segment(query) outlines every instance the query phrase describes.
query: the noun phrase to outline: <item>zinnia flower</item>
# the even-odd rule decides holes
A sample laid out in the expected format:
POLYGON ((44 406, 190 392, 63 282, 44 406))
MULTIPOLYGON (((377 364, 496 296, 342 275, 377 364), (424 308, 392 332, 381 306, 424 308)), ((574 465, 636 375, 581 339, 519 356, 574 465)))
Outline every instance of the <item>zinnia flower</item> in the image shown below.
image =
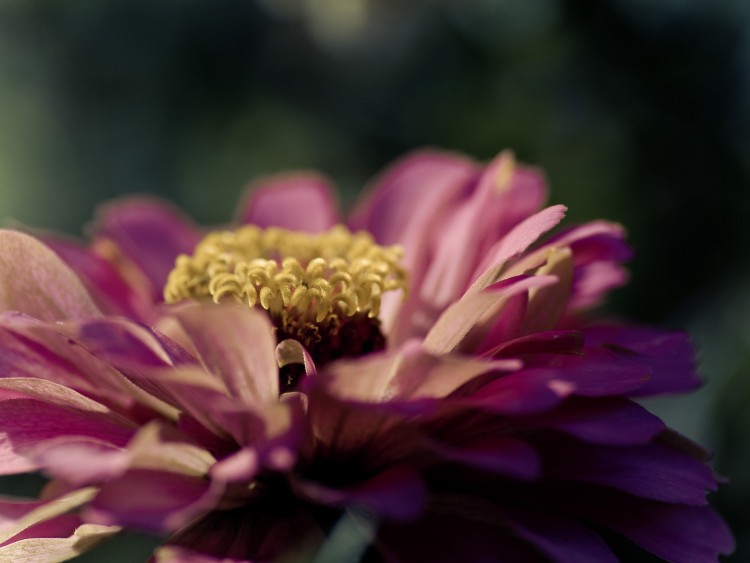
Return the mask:
POLYGON ((0 507, 0 560, 63 561, 126 527, 167 536, 153 558, 160 562, 334 560, 441 561, 613 561, 644 551, 668 561, 712 561, 733 550, 733 540, 721 518, 707 505, 706 492, 717 488, 703 449, 669 429, 634 399, 697 387, 691 344, 683 334, 598 321, 589 309, 627 278, 620 264, 631 255, 620 226, 602 221, 571 228, 539 241, 564 218, 564 206, 542 208, 546 195, 541 176, 504 153, 485 167, 453 155, 426 151, 408 157, 380 176, 343 226, 326 180, 314 175, 282 176, 252 186, 232 225, 206 234, 160 201, 137 199, 111 204, 99 217, 89 245, 43 234, 40 241, 12 230, 0 234, 0 367, 0 469, 4 475, 41 470, 50 480, 38 500, 3 500, 0 507))

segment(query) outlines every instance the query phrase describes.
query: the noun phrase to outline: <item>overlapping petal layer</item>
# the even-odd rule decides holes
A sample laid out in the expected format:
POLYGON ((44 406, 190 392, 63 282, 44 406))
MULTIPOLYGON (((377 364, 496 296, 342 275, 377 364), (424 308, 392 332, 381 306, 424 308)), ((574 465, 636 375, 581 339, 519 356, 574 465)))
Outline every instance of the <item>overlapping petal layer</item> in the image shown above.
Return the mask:
MULTIPOLYGON (((311 558, 343 529, 359 531, 363 559, 395 561, 616 561, 624 545, 635 545, 665 560, 713 561, 734 548, 731 535, 705 499, 717 484, 700 447, 677 435, 635 401, 640 397, 691 390, 698 385, 692 348, 685 335, 648 328, 601 324, 586 309, 627 279, 620 263, 631 256, 621 227, 601 221, 548 235, 564 217, 564 206, 542 207, 547 194, 541 176, 504 153, 484 167, 460 156, 432 151, 410 155, 379 178, 348 221, 352 228, 369 230, 381 244, 402 244, 411 285, 407 298, 384 296, 381 322, 389 344, 385 351, 325 364, 295 340, 278 341, 266 312, 231 303, 161 304, 160 291, 178 253, 191 252, 201 232, 171 208, 149 199, 111 204, 100 217, 92 246, 43 235, 53 252, 26 234, 0 232, 0 474, 42 471, 51 479, 39 500, 0 502, 0 556, 62 562, 123 527, 171 534, 155 561, 259 561, 311 558), (280 385, 280 375, 297 368, 293 387, 280 385)), ((261 182, 243 200, 236 220, 317 233, 340 220, 326 180, 314 174, 284 176, 261 182)))

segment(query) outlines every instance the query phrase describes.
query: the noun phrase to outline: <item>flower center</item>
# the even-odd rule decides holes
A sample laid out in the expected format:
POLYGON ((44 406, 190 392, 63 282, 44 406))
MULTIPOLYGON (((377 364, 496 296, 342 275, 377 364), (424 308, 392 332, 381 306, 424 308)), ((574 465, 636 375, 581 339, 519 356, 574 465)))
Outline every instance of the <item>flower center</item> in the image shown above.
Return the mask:
POLYGON ((199 243, 192 256, 180 255, 164 289, 165 300, 169 303, 190 299, 221 301, 231 299, 267 310, 276 327, 278 341, 291 337, 302 343, 318 364, 346 356, 355 356, 382 349, 385 343, 377 317, 384 291, 407 290, 406 273, 399 263, 403 253, 399 246, 378 246, 369 234, 364 232, 351 233, 346 227, 339 225, 324 233, 312 234, 276 228, 261 229, 249 224, 233 231, 211 232, 199 243))

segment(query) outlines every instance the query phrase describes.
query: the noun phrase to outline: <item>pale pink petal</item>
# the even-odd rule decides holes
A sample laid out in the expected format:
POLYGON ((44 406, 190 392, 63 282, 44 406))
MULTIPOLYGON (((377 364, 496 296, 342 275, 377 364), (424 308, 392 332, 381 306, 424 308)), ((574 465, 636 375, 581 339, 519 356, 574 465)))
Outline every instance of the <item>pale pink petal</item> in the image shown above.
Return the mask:
POLYGON ((18 311, 42 320, 53 321, 75 318, 87 318, 101 316, 100 312, 76 275, 48 248, 30 236, 16 231, 0 230, 0 311, 18 311))
POLYGON ((492 284, 501 279, 501 273, 503 268, 509 260, 520 255, 543 234, 558 224, 564 216, 567 208, 561 204, 546 208, 518 224, 489 251, 485 258, 476 270, 473 278, 475 279, 468 291, 471 293, 476 292, 492 284))
POLYGON ((259 180, 250 187, 244 202, 240 206, 236 221, 241 224, 253 224, 263 228, 274 226, 291 230, 317 233, 325 231, 340 222, 332 189, 327 179, 317 174, 308 172, 282 175, 259 180))
POLYGON ((510 279, 486 288, 484 290, 469 294, 449 307, 439 318, 425 338, 423 346, 429 351, 438 355, 445 354, 457 349, 469 351, 478 346, 484 339, 484 334, 476 334, 480 330, 485 333, 502 317, 503 306, 513 297, 535 288, 540 288, 558 283, 557 277, 540 275, 510 279))
POLYGON ((79 508, 89 502, 96 495, 96 489, 91 487, 70 491, 61 496, 43 501, 24 502, 0 501, 0 545, 21 533, 28 528, 79 508))
POLYGON ((56 563, 70 559, 90 550, 120 531, 120 527, 110 527, 84 523, 76 515, 61 515, 41 523, 31 526, 15 537, 0 545, 0 560, 12 562, 19 561, 26 563, 56 563))
POLYGON ((428 354, 417 342, 411 342, 398 351, 375 355, 355 360, 343 360, 332 364, 324 370, 321 380, 329 392, 343 399, 366 402, 403 401, 445 397, 462 385, 482 374, 497 371, 509 371, 520 367, 520 363, 513 361, 485 361, 459 355, 438 357, 428 354))
POLYGON ((219 377, 226 385, 231 395, 249 405, 255 405, 276 401, 279 393, 278 365, 275 356, 276 343, 273 328, 266 314, 256 309, 235 305, 211 305, 191 304, 173 309, 174 314, 190 338, 207 369, 219 377))

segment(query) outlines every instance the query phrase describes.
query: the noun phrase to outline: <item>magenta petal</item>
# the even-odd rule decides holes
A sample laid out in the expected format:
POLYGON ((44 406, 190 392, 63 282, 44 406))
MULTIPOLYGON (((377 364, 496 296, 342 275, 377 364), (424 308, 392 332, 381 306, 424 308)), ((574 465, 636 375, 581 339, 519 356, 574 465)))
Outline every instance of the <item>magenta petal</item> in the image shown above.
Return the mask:
POLYGON ((237 221, 242 224, 253 224, 263 228, 274 226, 291 230, 317 233, 327 230, 340 222, 331 187, 327 180, 318 174, 310 173, 298 173, 268 178, 251 186, 248 196, 240 208, 237 221))
MULTIPOLYGON (((504 342, 483 353, 488 356, 503 357, 522 356, 528 354, 541 353, 564 354, 578 354, 582 352, 584 343, 584 337, 582 332, 577 330, 563 330, 561 331, 551 331, 535 333, 504 342)), ((487 337, 486 341, 491 339, 487 337)))
POLYGON ((167 204, 154 199, 141 198, 126 200, 110 204, 100 211, 94 236, 108 239, 115 243, 117 247, 132 263, 136 265, 152 284, 152 298, 157 302, 162 301, 162 290, 179 254, 192 252, 200 237, 200 233, 192 223, 167 204))
POLYGON ((119 525, 160 532, 177 529, 199 514, 213 507, 218 494, 211 490, 209 482, 204 479, 183 474, 143 469, 132 469, 119 478, 105 483, 89 506, 85 514, 88 521, 108 525, 119 525))
POLYGON ((491 412, 513 416, 522 416, 542 412, 553 408, 573 392, 574 386, 566 381, 555 371, 539 369, 537 370, 524 370, 501 377, 481 387, 469 396, 456 401, 460 404, 477 408, 491 412))
MULTIPOLYGON (((115 446, 124 446, 133 434, 134 428, 121 424, 117 417, 107 415, 103 406, 100 412, 88 411, 83 404, 79 407, 65 403, 64 399, 57 404, 36 399, 33 395, 22 390, 5 388, 0 390, 0 474, 10 474, 37 468, 32 455, 33 450, 38 444, 47 440, 69 437, 74 440, 78 437, 86 437, 104 441, 115 446)), ((71 395, 78 396, 74 392, 64 389, 71 395)), ((47 382, 40 382, 46 385, 52 385, 47 382)))
POLYGON ((62 538, 71 535, 76 528, 82 523, 80 517, 75 514, 63 514, 46 520, 33 524, 11 538, 0 544, 0 547, 26 539, 37 538, 62 538))
POLYGON ((596 397, 618 395, 628 393, 643 386, 649 379, 652 373, 650 367, 639 362, 633 361, 628 357, 601 348, 599 349, 585 349, 585 356, 563 356, 559 355, 551 356, 545 361, 544 356, 538 355, 535 360, 539 365, 559 371, 562 378, 575 385, 575 393, 580 396, 596 397))
POLYGON ((0 311, 18 311, 44 321, 55 321, 73 318, 88 318, 102 316, 76 275, 52 251, 37 240, 23 233, 0 229, 0 311))
POLYGON ((80 277, 96 302, 107 314, 117 314, 137 319, 150 320, 152 316, 150 296, 144 296, 140 294, 132 287, 125 280, 112 264, 83 246, 62 238, 48 236, 43 239, 46 245, 56 252, 59 257, 80 277))

